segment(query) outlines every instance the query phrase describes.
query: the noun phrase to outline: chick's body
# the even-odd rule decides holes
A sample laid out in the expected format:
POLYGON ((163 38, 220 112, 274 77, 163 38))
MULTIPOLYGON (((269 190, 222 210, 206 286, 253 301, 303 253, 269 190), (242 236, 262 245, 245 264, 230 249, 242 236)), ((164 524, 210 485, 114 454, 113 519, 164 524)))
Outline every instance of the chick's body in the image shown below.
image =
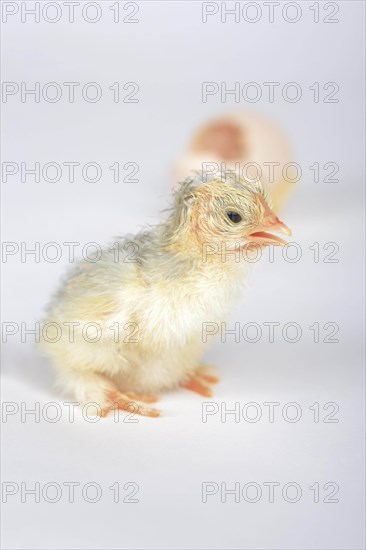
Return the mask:
MULTIPOLYGON (((177 193, 172 213, 166 222, 132 237, 125 237, 104 250, 95 262, 81 261, 72 271, 51 303, 43 332, 46 336, 42 342, 42 347, 51 357, 58 376, 58 384, 73 394, 80 403, 97 402, 103 409, 122 391, 124 396, 131 392, 151 394, 182 385, 192 377, 199 366, 204 346, 202 334, 204 323, 220 323, 225 319, 245 280, 248 263, 244 261, 237 262, 237 254, 232 247, 237 245, 238 236, 228 224, 215 217, 222 214, 222 182, 204 184, 189 180, 177 193), (222 241, 231 252, 227 258, 223 258, 217 244, 222 241)), ((243 193, 242 188, 225 184, 224 193, 234 194, 243 193)), ((253 200, 254 192, 246 190, 243 194, 253 200)), ((142 406, 137 412, 149 414, 142 406)), ((259 202, 258 211, 262 212, 263 208, 259 202)))

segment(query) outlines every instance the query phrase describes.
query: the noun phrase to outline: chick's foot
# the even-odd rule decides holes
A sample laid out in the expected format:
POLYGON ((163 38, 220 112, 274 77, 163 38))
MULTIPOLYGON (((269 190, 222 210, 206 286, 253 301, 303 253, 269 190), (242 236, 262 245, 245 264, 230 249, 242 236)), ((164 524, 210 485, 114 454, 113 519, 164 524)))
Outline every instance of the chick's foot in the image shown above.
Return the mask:
POLYGON ((131 394, 124 394, 117 391, 111 391, 106 393, 107 404, 102 411, 102 416, 107 416, 111 411, 116 409, 143 416, 152 417, 157 417, 161 415, 161 412, 157 409, 146 407, 144 402, 136 400, 137 397, 144 398, 146 403, 148 398, 157 400, 151 396, 131 394))
POLYGON ((202 364, 198 368, 196 372, 200 377, 210 384, 215 384, 219 383, 220 379, 220 378, 214 375, 212 371, 215 371, 215 367, 214 367, 210 365, 206 365, 202 364))
POLYGON ((219 378, 210 373, 210 367, 202 365, 203 366, 198 367, 196 371, 193 376, 186 381, 182 383, 182 387, 199 394, 205 397, 212 397, 213 394, 210 385, 215 384, 219 382, 219 378))
POLYGON ((137 401, 141 401, 145 403, 153 403, 157 402, 159 398, 157 396, 153 395, 139 394, 131 392, 126 393, 126 394, 130 400, 137 401))

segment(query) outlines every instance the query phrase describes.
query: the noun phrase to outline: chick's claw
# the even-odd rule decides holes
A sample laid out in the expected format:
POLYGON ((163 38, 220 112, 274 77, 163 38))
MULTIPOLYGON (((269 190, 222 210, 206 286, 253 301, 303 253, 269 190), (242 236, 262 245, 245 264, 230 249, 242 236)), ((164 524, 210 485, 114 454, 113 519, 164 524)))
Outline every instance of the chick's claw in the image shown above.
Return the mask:
POLYGON ((106 397, 108 401, 107 407, 103 409, 101 416, 105 416, 111 411, 116 409, 125 411, 130 413, 135 414, 142 416, 153 417, 159 417, 161 414, 160 410, 146 407, 144 403, 131 399, 130 394, 129 395, 117 392, 108 392, 106 397))

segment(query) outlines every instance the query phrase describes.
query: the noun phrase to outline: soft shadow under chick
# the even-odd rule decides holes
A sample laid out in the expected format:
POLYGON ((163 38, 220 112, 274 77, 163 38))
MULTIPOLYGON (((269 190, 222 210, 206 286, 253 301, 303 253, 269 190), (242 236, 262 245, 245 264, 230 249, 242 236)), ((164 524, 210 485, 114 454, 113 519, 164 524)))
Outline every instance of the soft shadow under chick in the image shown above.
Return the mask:
POLYGON ((81 261, 68 276, 50 305, 44 327, 41 347, 52 359, 57 375, 57 383, 83 405, 92 402, 98 404, 103 414, 114 408, 134 411, 144 416, 159 416, 159 411, 145 405, 155 400, 154 393, 182 386, 206 396, 211 396, 210 384, 218 381, 200 362, 204 349, 202 338, 203 324, 208 322, 223 323, 244 285, 250 262, 246 261, 244 251, 270 244, 285 245, 285 241, 265 231, 281 232, 290 235, 290 231, 271 210, 264 190, 260 184, 241 180, 234 174, 227 173, 206 180, 198 174, 185 180, 173 195, 174 202, 167 219, 160 224, 132 237, 128 236, 106 249, 95 262, 81 261))

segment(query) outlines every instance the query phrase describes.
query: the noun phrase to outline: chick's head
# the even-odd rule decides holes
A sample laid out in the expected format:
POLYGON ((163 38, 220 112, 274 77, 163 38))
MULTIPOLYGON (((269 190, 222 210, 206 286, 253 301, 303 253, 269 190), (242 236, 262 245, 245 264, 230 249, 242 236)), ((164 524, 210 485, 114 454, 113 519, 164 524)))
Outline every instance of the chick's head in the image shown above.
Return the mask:
POLYGON ((205 178, 200 174, 186 180, 176 193, 176 203, 181 227, 185 227, 191 243, 201 247, 206 244, 214 245, 220 254, 223 245, 226 250, 233 250, 250 245, 265 246, 270 244, 281 245, 287 245, 285 241, 271 232, 291 235, 291 230, 275 215, 270 206, 270 201, 260 183, 241 179, 233 173, 225 173, 215 177, 205 178))

